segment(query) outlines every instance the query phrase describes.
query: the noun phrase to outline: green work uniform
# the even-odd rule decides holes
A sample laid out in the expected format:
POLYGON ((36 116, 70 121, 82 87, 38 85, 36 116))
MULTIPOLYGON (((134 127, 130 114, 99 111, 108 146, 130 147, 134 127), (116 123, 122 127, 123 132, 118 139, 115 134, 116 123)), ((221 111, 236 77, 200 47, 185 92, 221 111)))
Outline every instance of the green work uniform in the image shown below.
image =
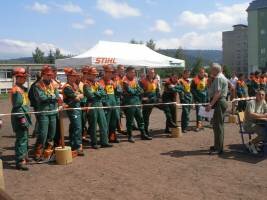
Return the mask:
MULTIPOLYGON (((104 111, 102 108, 96 108, 98 109, 93 109, 89 110, 88 114, 89 132, 91 136, 91 144, 92 146, 97 145, 97 125, 99 126, 100 134, 100 141, 101 145, 107 145, 108 143, 108 136, 107 123, 104 111)), ((93 107, 103 107, 102 101, 106 98, 106 94, 104 90, 99 84, 98 82, 89 82, 89 81, 84 84, 84 88, 83 90, 85 95, 87 99, 88 106, 93 107)))
POLYGON ((224 116, 228 106, 227 103, 226 98, 228 91, 228 82, 227 80, 222 73, 219 73, 215 79, 213 81, 209 89, 209 96, 212 97, 214 96, 216 92, 220 92, 220 97, 213 107, 214 111, 213 120, 214 143, 214 147, 217 151, 221 152, 223 151, 224 135, 224 116))
POLYGON ((58 90, 54 87, 52 82, 45 84, 42 80, 38 82, 34 88, 34 95, 37 102, 36 111, 42 113, 38 113, 38 135, 36 143, 36 146, 38 150, 45 148, 49 148, 53 147, 54 139, 56 131, 57 115, 58 115, 57 108, 58 107, 57 100, 59 96, 58 90))
POLYGON ((158 85, 158 80, 156 79, 149 80, 148 77, 144 79, 143 78, 140 82, 140 85, 144 91, 142 104, 143 103, 144 104, 142 112, 144 120, 144 124, 145 130, 147 135, 149 135, 148 126, 149 128, 149 119, 154 106, 155 105, 144 105, 147 104, 154 104, 159 102, 160 94, 159 88, 158 85))
MULTIPOLYGON (((82 122, 81 120, 82 126, 82 136, 84 136, 85 138, 87 131, 87 126, 86 128, 87 118, 87 110, 82 110, 81 113, 81 118, 82 122)), ((87 103, 87 98, 84 96, 80 101, 80 105, 83 109, 83 107, 87 107, 88 106, 87 103)), ((83 90, 84 82, 80 82, 79 85, 79 93, 80 93, 84 94, 83 90)))
MULTIPOLYGON (((115 133, 119 119, 118 110, 117 108, 107 108, 106 110, 105 108, 105 113, 107 124, 109 136, 109 140, 110 142, 114 142, 117 138, 115 133)), ((115 93, 116 93, 116 88, 115 83, 111 80, 109 80, 101 79, 99 82, 102 88, 104 88, 106 94, 107 94, 105 99, 103 99, 103 105, 109 107, 116 106, 117 104, 115 93)))
MULTIPOLYGON (((207 98, 208 94, 207 87, 207 79, 205 77, 201 78, 198 76, 197 76, 192 80, 191 87, 191 91, 193 98, 194 103, 198 104, 201 103, 207 103, 207 98)), ((197 105, 196 108, 196 113, 197 125, 199 125, 203 119, 200 115, 199 117, 199 112, 200 106, 197 105)))
POLYGON ((78 100, 76 100, 78 88, 77 86, 76 88, 70 84, 67 83, 63 88, 63 96, 64 104, 65 102, 68 106, 68 108, 79 108, 77 109, 71 110, 67 110, 67 114, 69 118, 70 122, 69 127, 69 134, 70 144, 73 151, 81 148, 82 142, 82 113, 80 109, 80 101, 78 100))
POLYGON ((141 95, 143 94, 143 90, 139 85, 136 79, 130 80, 125 76, 123 79, 123 90, 124 92, 123 105, 138 105, 135 107, 136 106, 127 107, 125 108, 126 120, 126 125, 127 129, 128 139, 132 139, 132 132, 134 120, 134 118, 137 122, 138 127, 141 133, 141 137, 147 137, 147 136, 144 129, 144 123, 143 116, 141 110, 142 109, 138 106, 141 104, 141 95))
MULTIPOLYGON (((121 106, 121 101, 123 93, 122 86, 122 78, 120 76, 116 76, 115 78, 114 76, 114 80, 116 87, 115 94, 116 104, 117 106, 121 106)), ((122 132, 121 117, 122 119, 123 112, 121 108, 117 108, 116 110, 118 119, 119 119, 117 125, 117 130, 121 132, 122 132)))
MULTIPOLYGON (((243 98, 248 97, 248 88, 245 82, 245 81, 238 80, 236 86, 236 93, 238 98, 243 98)), ((246 107, 246 100, 242 101, 238 101, 238 103, 237 110, 240 112, 245 111, 246 107)))
POLYGON ((29 102, 27 94, 27 88, 24 87, 19 85, 15 85, 12 89, 11 91, 12 109, 11 113, 22 113, 18 115, 12 115, 11 118, 11 122, 13 130, 14 131, 16 135, 15 148, 15 154, 16 164, 17 164, 25 160, 27 156, 28 150, 28 134, 29 134, 28 130, 31 123, 30 115, 26 113, 29 111, 29 102))
POLYGON ((250 83, 250 96, 256 96, 257 90, 260 89, 260 80, 259 79, 255 77, 255 78, 252 79, 250 83))
MULTIPOLYGON (((176 102, 176 98, 178 93, 182 91, 182 89, 181 85, 177 84, 177 82, 175 83, 171 82, 171 80, 167 80, 164 86, 164 91, 162 95, 162 99, 163 103, 169 103, 176 102)), ((169 132, 169 129, 170 123, 176 124, 177 121, 176 116, 176 104, 167 104, 165 105, 164 106, 164 110, 166 118, 166 125, 165 132, 169 132)))
MULTIPOLYGON (((182 87, 182 89, 179 93, 180 101, 180 103, 185 104, 191 104, 192 102, 192 96, 190 88, 190 81, 182 78, 179 81, 182 87)), ((189 125, 190 115, 191 106, 190 105, 188 106, 182 106, 181 126, 182 130, 185 131, 189 125)))

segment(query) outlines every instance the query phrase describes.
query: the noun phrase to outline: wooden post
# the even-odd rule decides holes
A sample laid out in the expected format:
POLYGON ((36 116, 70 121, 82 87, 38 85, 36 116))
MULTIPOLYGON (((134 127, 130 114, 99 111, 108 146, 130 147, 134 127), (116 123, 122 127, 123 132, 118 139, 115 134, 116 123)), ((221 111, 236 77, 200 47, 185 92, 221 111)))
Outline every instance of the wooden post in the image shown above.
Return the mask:
POLYGON ((60 135, 61 145, 63 149, 65 148, 64 135, 64 129, 63 116, 63 112, 62 114, 63 110, 61 110, 59 111, 59 115, 60 129, 60 135))
POLYGON ((1 158, 0 160, 0 187, 3 191, 5 188, 4 180, 3 171, 3 164, 1 158))
POLYGON ((27 66, 28 78, 27 83, 27 87, 29 91, 31 84, 31 67, 29 66, 27 66))

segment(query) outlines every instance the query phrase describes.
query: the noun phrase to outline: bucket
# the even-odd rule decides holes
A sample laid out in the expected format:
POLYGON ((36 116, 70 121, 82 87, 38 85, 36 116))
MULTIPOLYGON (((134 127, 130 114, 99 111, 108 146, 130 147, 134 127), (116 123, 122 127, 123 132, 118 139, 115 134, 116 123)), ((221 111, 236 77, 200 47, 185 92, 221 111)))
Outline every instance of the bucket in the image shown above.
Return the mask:
POLYGON ((171 133, 171 135, 173 138, 177 138, 182 136, 182 134, 181 127, 176 127, 178 128, 172 128, 170 129, 171 133))
POLYGON ((65 148, 60 147, 56 147, 55 150, 56 160, 57 164, 62 165, 66 165, 72 163, 72 154, 71 147, 67 146, 63 147, 65 148))
POLYGON ((231 123, 237 123, 237 116, 235 115, 229 115, 228 122, 231 123))

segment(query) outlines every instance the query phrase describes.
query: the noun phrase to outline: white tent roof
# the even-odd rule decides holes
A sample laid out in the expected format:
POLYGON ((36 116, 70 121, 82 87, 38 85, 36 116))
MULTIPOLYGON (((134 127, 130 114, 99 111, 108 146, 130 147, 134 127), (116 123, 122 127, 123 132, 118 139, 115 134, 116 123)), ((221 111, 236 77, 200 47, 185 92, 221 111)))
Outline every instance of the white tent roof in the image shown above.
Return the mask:
POLYGON ((84 65, 90 65, 101 66, 105 64, 122 65, 129 65, 137 67, 151 67, 155 68, 174 67, 185 67, 185 61, 183 60, 175 59, 158 53, 152 50, 146 46, 141 44, 134 44, 117 42, 99 41, 95 46, 84 53, 77 56, 71 58, 61 59, 56 59, 56 66, 59 67, 71 66, 80 67, 84 65))

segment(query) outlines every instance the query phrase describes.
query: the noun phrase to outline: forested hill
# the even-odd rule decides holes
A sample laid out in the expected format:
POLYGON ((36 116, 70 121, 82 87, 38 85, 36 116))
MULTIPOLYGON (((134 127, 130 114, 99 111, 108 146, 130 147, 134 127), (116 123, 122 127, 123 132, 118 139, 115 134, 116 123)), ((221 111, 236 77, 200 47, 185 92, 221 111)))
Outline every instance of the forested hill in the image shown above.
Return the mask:
MULTIPOLYGON (((196 62, 197 58, 201 58, 203 62, 204 65, 207 65, 211 63, 211 62, 215 62, 222 63, 222 51, 218 50, 184 50, 183 48, 182 53, 183 55, 184 53, 185 58, 189 65, 191 65, 196 62)), ((176 49, 159 49, 158 52, 165 55, 173 57, 175 57, 176 49)))

